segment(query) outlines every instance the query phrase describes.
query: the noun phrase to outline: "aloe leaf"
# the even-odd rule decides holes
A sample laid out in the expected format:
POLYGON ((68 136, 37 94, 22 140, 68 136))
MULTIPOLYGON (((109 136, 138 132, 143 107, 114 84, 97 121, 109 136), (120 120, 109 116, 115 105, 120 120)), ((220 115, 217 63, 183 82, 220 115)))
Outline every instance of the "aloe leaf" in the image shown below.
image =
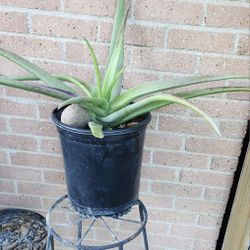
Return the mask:
POLYGON ((94 136, 100 139, 104 138, 103 130, 103 126, 94 122, 89 122, 88 124, 93 136, 94 136))
POLYGON ((109 126, 116 126, 139 116, 145 113, 152 111, 168 104, 173 103, 179 104, 191 109, 193 111, 197 113, 205 119, 214 129, 217 133, 220 136, 220 132, 217 126, 210 116, 196 106, 182 98, 171 95, 155 95, 142 100, 127 106, 105 117, 98 118, 98 120, 104 124, 106 124, 109 126))
POLYGON ((106 116, 107 114, 108 104, 105 99, 92 97, 74 97, 65 101, 58 106, 58 110, 59 109, 71 104, 77 104, 88 111, 93 112, 95 115, 100 116, 106 116), (102 108, 100 107, 101 105, 102 107, 102 108))
MULTIPOLYGON (((65 82, 71 83, 77 86, 83 91, 84 91, 87 96, 91 97, 93 92, 94 92, 93 88, 85 82, 74 77, 69 76, 65 75, 51 75, 54 77, 58 79, 58 80, 67 81, 65 82)), ((16 80, 21 81, 37 81, 41 80, 39 78, 35 76, 30 75, 28 76, 13 76, 10 78, 16 80)))
POLYGON ((101 75, 99 67, 97 60, 96 54, 95 54, 94 50, 87 39, 85 37, 84 40, 86 43, 91 55, 95 70, 95 73, 97 81, 97 91, 98 97, 102 97, 102 87, 101 83, 102 79, 101 80, 101 75))
POLYGON ((102 89, 103 87, 103 93, 105 97, 110 85, 113 81, 117 71, 117 67, 119 59, 122 49, 122 40, 121 38, 118 42, 116 47, 114 51, 113 52, 111 59, 106 70, 106 72, 103 80, 103 84, 102 89))
POLYGON ((197 90, 185 92, 176 93, 175 95, 186 99, 189 99, 203 96, 210 95, 225 93, 236 92, 250 92, 250 87, 235 86, 233 87, 220 87, 204 89, 197 90))
POLYGON ((47 86, 37 85, 29 83, 20 82, 16 80, 2 77, 0 77, 0 85, 4 85, 10 87, 16 88, 24 90, 31 92, 37 93, 51 97, 62 100, 66 100, 73 97, 75 95, 70 92, 69 92, 59 89, 47 86))
POLYGON ((226 80, 233 79, 249 79, 249 76, 237 75, 230 75, 226 76, 205 76, 191 77, 176 79, 165 81, 154 81, 146 83, 140 84, 128 90, 128 91, 114 99, 111 103, 111 112, 118 110, 123 107, 125 106, 137 98, 157 92, 167 90, 184 87, 187 86, 191 86, 197 84, 226 80))
POLYGON ((73 89, 69 87, 61 81, 49 74, 45 71, 34 64, 23 58, 9 51, 0 48, 0 55, 12 61, 29 72, 36 76, 42 81, 52 87, 56 87, 57 88, 66 90, 71 92, 75 92, 74 91, 73 89))
MULTIPOLYGON (((123 18, 120 29, 117 36, 117 40, 109 60, 108 65, 106 69, 106 71, 103 82, 103 87, 102 85, 104 96, 107 92, 110 85, 113 81, 118 71, 119 73, 122 69, 124 64, 124 31, 127 18, 128 14, 128 9, 126 13, 126 14, 123 18)), ((119 92, 120 94, 121 88, 121 81, 122 75, 118 78, 119 84, 118 86, 117 84, 112 92, 111 97, 115 90, 119 92)))
POLYGON ((113 51, 118 40, 120 29, 120 28, 122 25, 125 13, 125 1, 123 0, 118 0, 116 11, 115 19, 113 27, 111 42, 109 53, 109 60, 108 60, 109 62, 112 56, 113 52, 113 51))
POLYGON ((114 87, 118 82, 120 77, 123 73, 124 72, 124 68, 122 68, 117 74, 112 82, 109 87, 106 95, 106 99, 110 100, 111 95, 112 93, 112 89, 113 91, 114 87))

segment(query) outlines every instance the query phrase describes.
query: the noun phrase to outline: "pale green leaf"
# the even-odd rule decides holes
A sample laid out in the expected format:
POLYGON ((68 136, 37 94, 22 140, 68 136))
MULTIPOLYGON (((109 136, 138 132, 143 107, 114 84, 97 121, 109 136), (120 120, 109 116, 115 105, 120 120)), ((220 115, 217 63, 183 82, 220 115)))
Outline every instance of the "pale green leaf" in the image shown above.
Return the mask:
POLYGON ((36 76, 42 81, 52 87, 54 87, 68 91, 73 92, 75 91, 73 89, 69 87, 61 81, 49 74, 45 71, 34 64, 23 58, 9 51, 0 48, 0 55, 12 61, 29 72, 36 76))
POLYGON ((220 135, 219 129, 218 128, 214 121, 203 111, 191 103, 179 97, 178 97, 171 95, 155 95, 157 96, 152 96, 144 99, 132 104, 125 107, 105 117, 98 118, 99 121, 103 124, 105 124, 109 126, 116 126, 124 123, 145 113, 152 111, 168 104, 173 103, 179 104, 191 109, 193 111, 197 113, 201 116, 214 128, 216 132, 220 135))
POLYGON ((93 136, 100 139, 104 138, 103 130, 103 126, 94 122, 89 122, 88 124, 93 136))
POLYGON ((235 92, 239 93, 240 92, 250 92, 250 87, 235 86, 233 87, 219 87, 204 89, 190 91, 184 92, 176 93, 177 96, 187 99, 189 99, 203 96, 210 95, 225 93, 235 92))
POLYGON ((0 77, 0 85, 8 86, 9 87, 16 88, 24 90, 31 92, 37 93, 51 97, 62 100, 66 100, 73 97, 74 95, 70 92, 69 92, 59 89, 47 86, 31 84, 32 83, 25 83, 21 81, 20 82, 16 80, 2 77, 0 77))
POLYGON ((95 115, 100 116, 106 116, 107 114, 108 104, 106 100, 102 98, 90 97, 74 97, 65 101, 59 105, 58 109, 60 109, 68 105, 73 104, 77 104, 88 111, 93 112, 95 115))
POLYGON ((101 75, 99 67, 97 60, 96 54, 95 54, 94 50, 89 42, 85 37, 84 40, 86 43, 91 55, 94 66, 95 72, 97 83, 97 93, 98 97, 102 97, 102 88, 101 81, 102 83, 101 75))
POLYGON ((157 92, 178 88, 195 85, 196 84, 226 80, 233 79, 249 79, 249 76, 235 75, 229 75, 227 76, 206 76, 190 77, 170 80, 166 81, 164 80, 160 81, 156 81, 140 84, 130 89, 126 92, 119 96, 111 102, 111 112, 118 110, 123 107, 127 105, 137 98, 157 92))
MULTIPOLYGON (((91 86, 90 86, 85 82, 74 77, 69 76, 65 75, 51 75, 54 77, 58 79, 59 80, 65 81, 69 83, 73 84, 79 87, 86 95, 90 97, 94 91, 91 86)), ((26 76, 13 76, 9 79, 12 79, 20 81, 40 81, 40 79, 38 77, 30 75, 26 76)))
MULTIPOLYGON (((103 81, 103 83, 102 87, 104 96, 106 96, 107 93, 109 88, 117 74, 122 70, 124 63, 124 32, 127 18, 128 14, 128 10, 123 18, 120 29, 117 36, 117 40, 108 63, 103 81)), ((120 75, 118 80, 119 84, 116 84, 112 90, 111 95, 111 99, 115 90, 116 94, 118 90, 119 94, 120 93, 121 89, 121 83, 122 75, 120 75)))

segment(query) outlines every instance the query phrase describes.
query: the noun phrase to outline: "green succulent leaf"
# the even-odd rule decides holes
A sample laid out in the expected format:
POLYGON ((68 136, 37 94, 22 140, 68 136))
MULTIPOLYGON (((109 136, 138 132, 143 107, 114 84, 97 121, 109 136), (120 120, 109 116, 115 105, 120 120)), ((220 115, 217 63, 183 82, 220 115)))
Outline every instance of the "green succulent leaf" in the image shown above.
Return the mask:
POLYGON ((94 50, 89 42, 85 37, 84 40, 86 43, 91 55, 95 70, 95 73, 97 81, 97 93, 98 97, 102 97, 102 82, 101 75, 100 71, 99 66, 96 55, 94 51, 94 50))
POLYGON ((99 118, 99 121, 103 123, 103 124, 107 124, 112 126, 116 126, 120 124, 122 124, 128 121, 145 113, 152 111, 168 104, 173 103, 179 104, 191 109, 193 111, 197 113, 205 119, 214 129, 217 133, 219 136, 220 134, 219 129, 215 123, 210 116, 196 106, 189 102, 179 97, 178 97, 171 95, 155 95, 127 106, 111 114, 106 117, 99 118))
POLYGON ((225 93, 236 92, 250 92, 250 87, 235 86, 233 87, 219 87, 204 89, 196 90, 185 92, 176 93, 177 96, 187 99, 189 99, 203 96, 210 95, 225 93))
POLYGON ((123 73, 124 72, 124 68, 122 68, 120 72, 119 71, 110 85, 107 92, 106 97, 107 100, 110 100, 112 92, 114 88, 114 87, 118 82, 120 77, 123 73))
POLYGON ((118 110, 123 107, 127 105, 137 98, 157 92, 179 88, 203 83, 219 81, 233 79, 249 79, 249 76, 235 75, 229 75, 227 76, 205 76, 191 77, 176 79, 165 81, 156 81, 140 84, 128 90, 128 91, 121 95, 115 98, 111 103, 111 112, 118 110))
POLYGON ((111 43, 109 53, 109 60, 107 61, 110 61, 115 47, 117 42, 119 39, 120 34, 120 29, 122 25, 125 14, 125 1, 123 0, 118 0, 116 12, 115 19, 113 27, 112 35, 111 39, 111 43))
POLYGON ((73 89, 69 87, 61 81, 49 74, 45 71, 34 64, 23 58, 9 51, 0 48, 0 55, 12 61, 32 74, 36 76, 42 81, 52 87, 69 91, 74 93, 74 91, 73 89))
MULTIPOLYGON (((93 92, 94 92, 94 89, 89 85, 85 82, 74 77, 69 76, 65 75, 51 75, 54 77, 58 79, 58 80, 65 81, 69 83, 73 84, 79 87, 87 96, 91 97, 93 92)), ((40 79, 38 77, 30 75, 26 76, 13 76, 10 78, 16 80, 21 81, 40 81, 40 79)))
POLYGON ((93 136, 98 138, 100 139, 104 138, 103 130, 103 126, 97 123, 93 122, 89 122, 88 124, 93 136))
MULTIPOLYGON (((110 56, 105 75, 103 81, 103 87, 102 85, 104 97, 105 96, 106 96, 110 86, 119 72, 123 69, 124 65, 124 32, 128 14, 128 10, 125 15, 123 13, 123 19, 116 38, 117 40, 112 50, 112 54, 110 56)), ((114 95, 116 96, 120 94, 121 90, 121 84, 122 74, 120 74, 116 84, 113 86, 111 94, 111 99, 113 99, 114 95)))
POLYGON ((0 84, 3 85, 14 88, 16 88, 24 90, 31 92, 37 93, 51 97, 62 100, 66 100, 70 98, 72 98, 73 94, 70 92, 69 92, 59 89, 47 86, 31 84, 32 83, 25 83, 21 81, 20 82, 16 80, 3 77, 0 77, 0 84))
POLYGON ((77 104, 88 111, 93 112, 95 115, 100 116, 106 116, 107 114, 108 107, 109 105, 106 100, 102 98, 90 97, 74 97, 65 101, 58 106, 58 109, 60 109, 68 105, 73 104, 77 104))

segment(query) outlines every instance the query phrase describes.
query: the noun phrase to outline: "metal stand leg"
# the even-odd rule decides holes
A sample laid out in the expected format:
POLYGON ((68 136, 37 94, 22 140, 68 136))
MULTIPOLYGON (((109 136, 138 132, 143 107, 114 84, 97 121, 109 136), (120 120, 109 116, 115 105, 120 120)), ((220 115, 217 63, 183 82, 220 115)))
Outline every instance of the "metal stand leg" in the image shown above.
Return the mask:
POLYGON ((53 235, 51 235, 48 231, 48 235, 46 245, 46 250, 54 250, 54 242, 53 235))
MULTIPOLYGON (((145 250, 149 250, 148 237, 147 238, 146 224, 145 227, 143 229, 143 236, 144 240, 145 250)), ((145 218, 144 217, 143 210, 142 212, 142 208, 143 207, 139 206, 140 214, 141 221, 144 221, 145 218)))
POLYGON ((120 247, 119 245, 119 250, 123 250, 123 245, 121 245, 120 247))
MULTIPOLYGON (((78 223, 78 241, 80 241, 82 237, 82 221, 81 219, 78 223)), ((83 250, 81 247, 81 242, 80 242, 78 247, 76 248, 79 250, 83 250)))

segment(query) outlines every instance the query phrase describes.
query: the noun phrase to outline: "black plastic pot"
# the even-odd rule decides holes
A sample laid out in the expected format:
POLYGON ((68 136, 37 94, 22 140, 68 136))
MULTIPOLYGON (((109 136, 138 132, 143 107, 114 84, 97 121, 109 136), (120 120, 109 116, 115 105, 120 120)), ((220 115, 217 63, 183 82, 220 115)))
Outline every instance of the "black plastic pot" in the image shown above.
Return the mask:
POLYGON ((64 162, 66 179, 69 198, 72 204, 78 211, 91 216, 95 216, 121 214, 131 207, 134 201, 138 199, 141 171, 141 164, 142 160, 145 131, 147 125, 151 118, 150 114, 144 115, 142 121, 136 125, 130 128, 116 129, 104 132, 104 138, 100 139, 93 137, 89 129, 78 128, 66 125, 60 121, 61 111, 53 110, 52 118, 59 132, 64 162))

